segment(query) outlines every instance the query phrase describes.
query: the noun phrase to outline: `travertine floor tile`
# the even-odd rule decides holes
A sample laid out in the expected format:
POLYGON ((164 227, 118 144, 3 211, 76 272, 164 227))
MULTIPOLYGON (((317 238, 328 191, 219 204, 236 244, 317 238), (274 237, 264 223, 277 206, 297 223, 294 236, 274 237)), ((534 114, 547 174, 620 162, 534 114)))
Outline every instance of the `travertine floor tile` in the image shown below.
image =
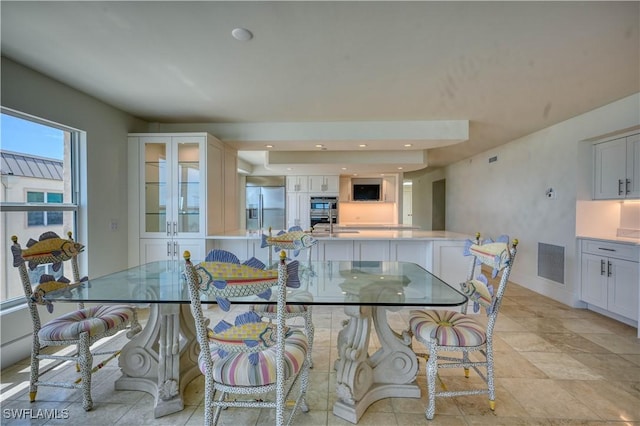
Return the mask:
MULTIPOLYGON (((435 420, 427 421, 424 415, 427 404, 425 363, 422 359, 416 381, 423 391, 420 398, 388 398, 372 403, 358 425, 392 426, 397 425, 640 425, 640 345, 635 328, 590 311, 570 308, 515 284, 509 284, 494 335, 496 390, 496 411, 489 409, 486 395, 437 399, 435 420)), ((2 418, 2 424, 129 425, 147 424, 202 425, 204 417, 204 379, 200 376, 187 385, 184 396, 185 410, 159 419, 153 417, 153 397, 143 392, 113 390, 113 383, 120 375, 117 362, 110 363, 94 376, 93 388, 94 410, 86 413, 81 407, 81 393, 77 390, 40 387, 36 403, 28 403, 29 357, 2 371, 0 400, 3 409, 16 410, 34 409, 67 410, 68 419, 24 419, 2 418)), ((336 341, 343 322, 349 318, 341 307, 314 306, 315 339, 313 356, 315 368, 310 371, 310 384, 307 400, 311 409, 310 413, 298 413, 293 425, 352 425, 332 413, 332 406, 337 399, 334 366, 337 355, 336 341)), ((227 409, 222 414, 220 425, 249 426, 273 424, 275 411, 266 409, 227 409)), ((483 383, 474 372, 466 380, 461 369, 441 370, 441 376, 448 389, 465 389, 483 383)), ((246 311, 246 306, 234 307, 235 311, 225 313, 214 305, 204 313, 215 325, 220 319, 233 320, 238 313, 246 311)), ((397 332, 408 328, 408 310, 387 313, 389 322, 397 332)), ((66 366, 53 371, 58 378, 77 377, 74 366, 66 366)), ((127 338, 120 334, 105 345, 115 349, 126 343, 127 338)), ((374 332, 369 353, 379 344, 374 332)), ((414 341, 414 350, 425 352, 425 348, 414 341)), ((302 326, 303 322, 296 319, 291 325, 302 326)), ((145 321, 147 310, 141 310, 141 316, 145 321)), ((485 320, 484 315, 478 315, 478 320, 485 320)))

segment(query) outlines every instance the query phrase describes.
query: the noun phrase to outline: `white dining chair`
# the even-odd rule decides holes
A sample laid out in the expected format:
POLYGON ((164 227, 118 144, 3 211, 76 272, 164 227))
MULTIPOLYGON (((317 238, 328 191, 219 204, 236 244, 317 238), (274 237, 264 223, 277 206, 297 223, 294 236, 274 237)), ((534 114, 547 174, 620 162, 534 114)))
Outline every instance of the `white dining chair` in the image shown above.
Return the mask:
MULTIPOLYGON (((466 281, 461 284, 461 289, 468 297, 475 309, 483 309, 487 316, 487 322, 481 321, 475 315, 467 313, 467 303, 460 312, 447 310, 410 310, 410 329, 417 341, 428 348, 426 370, 428 393, 428 406, 424 415, 430 420, 434 418, 436 397, 454 397, 467 395, 488 394, 490 410, 495 410, 494 358, 493 345, 493 335, 498 314, 516 255, 518 239, 509 244, 509 237, 503 236, 495 241, 480 242, 480 234, 476 234, 476 241, 468 241, 464 254, 471 256, 469 272, 466 281), (437 370, 444 368, 462 368, 467 379, 472 368, 487 385, 481 388, 473 389, 436 391, 436 380, 439 376, 437 370), (481 272, 475 276, 478 265, 483 265, 491 270, 491 280, 481 272), (440 355, 440 352, 460 352, 459 357, 440 355), (477 353, 480 360, 471 360, 469 353, 477 353), (491 282, 495 280, 499 278, 495 292, 491 282), (484 368, 486 373, 479 369, 484 368)), ((444 389, 444 382, 440 379, 444 389)))
POLYGON ((185 252, 185 275, 190 297, 191 309, 195 322, 197 339, 200 346, 199 367, 205 378, 205 425, 218 424, 222 408, 275 408, 276 425, 284 425, 286 400, 299 380, 299 390, 287 421, 289 425, 298 409, 307 412, 308 408, 305 398, 308 382, 307 339, 301 331, 285 327, 287 269, 284 251, 281 254, 277 269, 247 272, 248 268, 233 262, 230 269, 218 262, 203 262, 197 265, 192 264, 189 252, 185 252), (259 315, 251 311, 238 315, 233 324, 221 320, 212 330, 207 328, 208 321, 204 317, 201 302, 203 297, 225 297, 239 293, 234 287, 243 287, 239 292, 243 295, 257 294, 277 284, 277 314, 274 323, 262 321, 259 315), (276 397, 270 398, 266 394, 274 392, 276 397), (249 281, 246 273, 252 274, 249 281))
POLYGON ((126 334, 130 338, 142 329, 138 321, 136 308, 128 305, 99 305, 87 308, 80 303, 75 311, 60 316, 42 324, 38 307, 43 304, 51 314, 55 305, 45 297, 52 291, 68 292, 75 288, 86 285, 86 278, 80 279, 77 256, 85 249, 83 245, 74 241, 69 231, 67 239, 63 239, 53 232, 46 232, 41 235, 38 241, 29 240, 25 249, 21 247, 16 236, 12 236, 12 243, 13 266, 17 267, 32 321, 32 340, 29 395, 31 402, 35 402, 38 386, 45 386, 82 389, 83 408, 88 411, 92 409, 91 384, 92 375, 120 353, 120 350, 102 351, 89 349, 93 344, 106 337, 111 336, 128 327, 130 331, 126 334), (70 382, 40 380, 41 376, 56 369, 61 362, 74 361, 81 376, 74 381, 70 382), (70 355, 58 355, 41 353, 43 348, 51 346, 69 346, 76 345, 76 351, 70 355), (73 282, 63 276, 65 263, 70 264, 73 282), (54 360, 53 364, 45 371, 40 370, 41 360, 54 360), (110 355, 94 367, 93 362, 94 356, 110 355), (39 282, 34 287, 33 281, 39 282))

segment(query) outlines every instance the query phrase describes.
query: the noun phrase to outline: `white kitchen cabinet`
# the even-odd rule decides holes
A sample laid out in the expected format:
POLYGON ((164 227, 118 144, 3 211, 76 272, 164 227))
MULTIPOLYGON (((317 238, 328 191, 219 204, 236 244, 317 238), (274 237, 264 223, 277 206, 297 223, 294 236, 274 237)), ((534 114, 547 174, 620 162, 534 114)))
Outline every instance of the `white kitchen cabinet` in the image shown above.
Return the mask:
POLYGON ((349 261, 353 260, 353 248, 354 244, 353 240, 321 240, 317 245, 312 248, 312 258, 319 261, 349 261))
POLYGON ((154 261, 167 260, 182 260, 184 251, 189 250, 191 257, 194 261, 204 260, 206 253, 205 239, 199 239, 189 238, 187 239, 140 239, 139 242, 141 263, 146 263, 154 261))
POLYGON ((324 193, 339 194, 339 176, 308 176, 308 189, 310 193, 324 193))
POLYGON ((351 194, 352 190, 351 182, 351 178, 346 176, 341 176, 339 179, 339 202, 349 202, 353 199, 351 194))
POLYGON ((358 261, 389 261, 389 240, 355 240, 353 244, 353 260, 358 261))
POLYGON ((581 243, 581 288, 580 292, 582 300, 592 306, 600 308, 617 315, 636 321, 638 320, 640 276, 640 248, 636 246, 584 239, 581 243))
POLYGON ((594 184, 593 199, 619 199, 640 198, 640 133, 628 136, 594 144, 594 184))
POLYGON ((286 193, 293 192, 309 192, 308 176, 286 176, 286 193))
POLYGON ((417 264, 427 270, 427 243, 421 240, 417 241, 412 241, 402 240, 398 241, 394 240, 390 240, 390 261, 396 261, 411 262, 417 264))
POLYGON ((205 254, 205 237, 208 233, 223 232, 225 228, 225 214, 231 224, 237 222, 238 212, 237 201, 231 208, 222 201, 237 191, 237 182, 227 170, 236 168, 234 150, 225 146, 221 141, 206 133, 179 133, 175 134, 130 134, 128 140, 130 147, 129 151, 130 189, 129 197, 130 231, 129 241, 131 252, 140 254, 137 259, 132 257, 130 263, 134 265, 161 259, 181 259, 183 250, 190 250, 194 259, 205 254), (225 170, 225 157, 232 163, 225 170))
POLYGON ((397 193, 396 182, 397 181, 396 176, 387 176, 389 175, 383 177, 382 188, 381 201, 386 202, 395 202, 397 197, 397 193))
POLYGON ((466 276, 468 272, 470 257, 463 255, 465 241, 459 240, 433 240, 427 242, 427 270, 454 288, 459 289, 459 283, 466 282, 466 276))
POLYGON ((287 224, 287 230, 293 226, 299 226, 304 230, 310 229, 310 198, 309 193, 287 192, 286 216, 287 224))

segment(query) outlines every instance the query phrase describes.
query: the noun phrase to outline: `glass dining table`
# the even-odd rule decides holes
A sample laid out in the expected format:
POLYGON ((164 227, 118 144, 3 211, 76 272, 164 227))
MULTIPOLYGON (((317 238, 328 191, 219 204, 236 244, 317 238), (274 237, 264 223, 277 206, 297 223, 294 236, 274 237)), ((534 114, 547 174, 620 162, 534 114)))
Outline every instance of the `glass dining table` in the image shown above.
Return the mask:
MULTIPOLYGON (((369 405, 381 399, 391 397, 419 398, 421 393, 416 381, 419 363, 411 347, 411 337, 408 330, 393 330, 387 320, 387 312, 408 308, 437 307, 454 309, 467 301, 467 297, 417 264, 404 262, 365 261, 302 261, 299 266, 300 288, 286 290, 292 294, 287 297, 289 304, 341 306, 348 318, 337 338, 338 357, 335 363, 337 400, 333 408, 334 415, 356 424, 369 405), (369 348, 373 330, 377 335, 379 349, 369 348), (296 298, 302 292, 306 297, 296 298)), ((197 362, 199 350, 195 336, 195 324, 190 311, 188 291, 183 275, 184 261, 156 261, 90 280, 68 293, 49 293, 48 299, 54 301, 97 303, 128 303, 149 306, 149 318, 143 330, 126 343, 121 352, 119 363, 122 375, 115 383, 116 389, 145 391, 155 396, 154 416, 159 417, 184 409, 183 392, 187 384, 200 375, 197 362)), ((260 303, 276 303, 254 298, 231 299, 232 305, 260 303)), ((215 304, 215 298, 203 294, 201 302, 215 304)))

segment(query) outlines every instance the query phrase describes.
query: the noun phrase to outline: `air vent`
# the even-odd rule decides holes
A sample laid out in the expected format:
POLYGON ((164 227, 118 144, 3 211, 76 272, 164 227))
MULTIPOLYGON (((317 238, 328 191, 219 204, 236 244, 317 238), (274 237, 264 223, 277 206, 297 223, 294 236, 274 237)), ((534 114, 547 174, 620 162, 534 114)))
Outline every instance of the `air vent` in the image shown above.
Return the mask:
POLYGON ((542 243, 538 243, 538 276, 548 279, 561 284, 564 284, 564 248, 565 247, 542 243))

